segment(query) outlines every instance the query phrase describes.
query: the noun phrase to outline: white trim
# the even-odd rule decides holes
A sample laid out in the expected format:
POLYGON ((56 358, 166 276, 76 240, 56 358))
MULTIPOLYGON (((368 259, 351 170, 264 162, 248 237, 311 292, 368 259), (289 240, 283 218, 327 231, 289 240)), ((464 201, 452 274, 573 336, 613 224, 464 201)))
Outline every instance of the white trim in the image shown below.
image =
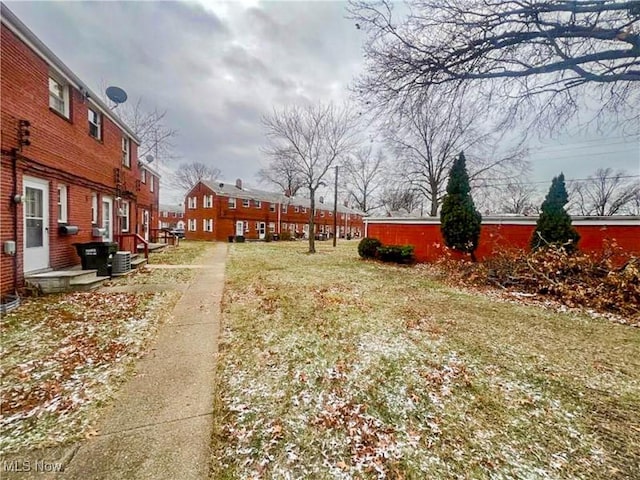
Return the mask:
POLYGON ((97 225, 98 223, 98 196, 97 192, 92 192, 91 206, 92 224, 93 225, 97 225))
POLYGON ((26 192, 27 188, 37 189, 42 191, 42 217, 28 217, 27 206, 23 206, 23 271, 26 273, 45 269, 50 266, 50 247, 49 230, 50 204, 49 196, 50 188, 50 182, 44 179, 23 175, 23 193, 25 200, 27 196, 26 192), (41 226, 42 230, 42 245, 27 247, 28 238, 27 229, 27 222, 29 218, 41 218, 42 222, 41 226))
POLYGON ((56 203, 58 208, 57 209, 57 223, 68 223, 68 189, 67 185, 63 184, 58 184, 57 188, 58 198, 56 203))
POLYGON ((89 106, 87 109, 88 115, 88 121, 89 135, 93 138, 97 140, 102 140, 102 114, 99 110, 94 107, 89 106), (93 122, 90 117, 92 113, 95 114, 95 118, 96 122, 93 122), (96 131, 96 135, 93 135, 91 131, 92 127, 95 127, 96 131))
POLYGON ((120 215, 121 233, 128 233, 130 229, 130 202, 124 199, 121 203, 120 211, 120 215))

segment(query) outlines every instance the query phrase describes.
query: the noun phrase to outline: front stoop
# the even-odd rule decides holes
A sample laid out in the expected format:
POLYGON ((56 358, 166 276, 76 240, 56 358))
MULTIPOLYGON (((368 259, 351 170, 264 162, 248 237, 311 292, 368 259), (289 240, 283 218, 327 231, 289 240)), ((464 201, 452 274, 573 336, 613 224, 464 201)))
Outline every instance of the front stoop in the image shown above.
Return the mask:
POLYGON ((25 276, 26 281, 37 286, 44 294, 77 291, 85 291, 95 289, 102 285, 104 281, 109 279, 109 277, 101 277, 96 275, 97 270, 87 270, 70 269, 66 270, 52 271, 25 276))
POLYGON ((148 261, 145 257, 140 255, 136 253, 132 255, 131 260, 131 266, 132 270, 136 269, 147 264, 149 262, 148 261))

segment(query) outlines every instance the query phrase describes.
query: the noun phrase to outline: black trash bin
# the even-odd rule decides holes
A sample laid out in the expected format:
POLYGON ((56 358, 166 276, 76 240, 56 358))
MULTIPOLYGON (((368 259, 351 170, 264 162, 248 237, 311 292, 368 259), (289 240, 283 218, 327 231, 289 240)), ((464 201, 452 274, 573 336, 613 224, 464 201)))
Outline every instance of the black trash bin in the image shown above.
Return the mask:
POLYGON ((76 250, 81 259, 82 270, 97 269, 97 276, 110 276, 110 256, 118 251, 118 244, 109 242, 88 242, 86 243, 75 243, 76 250))

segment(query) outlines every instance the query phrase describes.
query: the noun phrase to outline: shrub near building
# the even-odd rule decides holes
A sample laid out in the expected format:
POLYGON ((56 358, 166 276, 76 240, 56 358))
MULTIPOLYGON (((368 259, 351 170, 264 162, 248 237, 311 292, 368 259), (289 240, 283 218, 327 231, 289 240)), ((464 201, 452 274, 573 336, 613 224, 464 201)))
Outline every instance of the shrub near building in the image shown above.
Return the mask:
POLYGON ((378 248, 382 246, 382 243, 377 238, 369 237, 365 237, 359 242, 358 249, 359 256, 365 259, 370 258, 376 258, 378 253, 378 248))

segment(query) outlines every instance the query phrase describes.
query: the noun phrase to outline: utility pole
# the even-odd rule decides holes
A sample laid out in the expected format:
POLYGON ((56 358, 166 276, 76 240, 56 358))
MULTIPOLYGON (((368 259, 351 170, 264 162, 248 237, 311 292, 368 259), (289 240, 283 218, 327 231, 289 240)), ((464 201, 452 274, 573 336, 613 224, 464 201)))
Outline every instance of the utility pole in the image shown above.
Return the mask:
POLYGON ((337 199, 338 192, 338 164, 335 167, 335 174, 334 195, 334 199, 333 222, 333 247, 336 247, 337 241, 337 210, 338 198, 337 199))

